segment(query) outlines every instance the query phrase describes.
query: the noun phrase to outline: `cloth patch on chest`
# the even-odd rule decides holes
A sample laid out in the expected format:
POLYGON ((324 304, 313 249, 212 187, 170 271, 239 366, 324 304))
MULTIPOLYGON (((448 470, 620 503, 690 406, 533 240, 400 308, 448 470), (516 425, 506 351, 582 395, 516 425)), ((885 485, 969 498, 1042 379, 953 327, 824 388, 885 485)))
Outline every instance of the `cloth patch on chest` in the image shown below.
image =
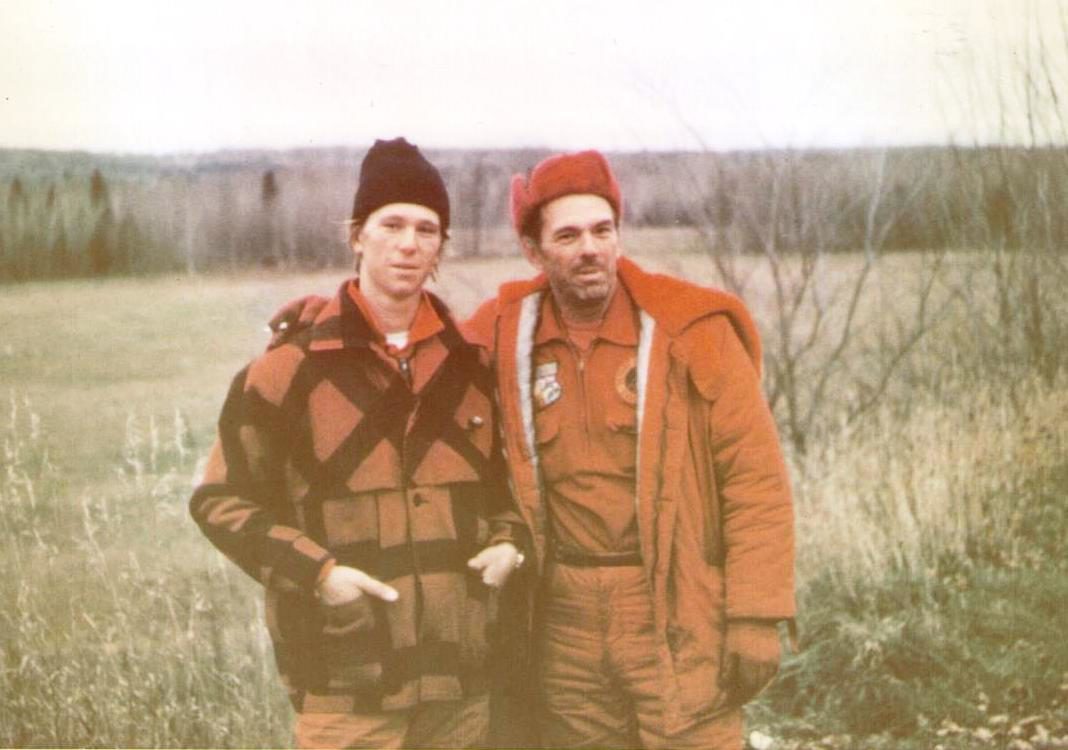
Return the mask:
POLYGON ((558 364, 555 360, 536 365, 533 382, 532 393, 536 410, 540 410, 550 405, 559 399, 562 394, 562 388, 557 378, 558 364))
POLYGON ((637 389, 637 376, 636 357, 632 356, 618 368, 615 377, 615 386, 618 394, 625 402, 631 405, 636 405, 638 396, 637 389))

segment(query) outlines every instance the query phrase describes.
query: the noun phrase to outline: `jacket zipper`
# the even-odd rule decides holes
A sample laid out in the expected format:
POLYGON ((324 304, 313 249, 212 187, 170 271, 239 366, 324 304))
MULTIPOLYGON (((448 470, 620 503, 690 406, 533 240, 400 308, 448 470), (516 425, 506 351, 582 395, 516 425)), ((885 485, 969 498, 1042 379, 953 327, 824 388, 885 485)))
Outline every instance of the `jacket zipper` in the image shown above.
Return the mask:
POLYGON ((586 367, 587 356, 592 350, 592 343, 589 351, 580 351, 578 346, 568 338, 567 343, 575 359, 579 377, 580 396, 583 408, 584 449, 588 454, 590 450, 591 436, 589 406, 587 398, 586 367))

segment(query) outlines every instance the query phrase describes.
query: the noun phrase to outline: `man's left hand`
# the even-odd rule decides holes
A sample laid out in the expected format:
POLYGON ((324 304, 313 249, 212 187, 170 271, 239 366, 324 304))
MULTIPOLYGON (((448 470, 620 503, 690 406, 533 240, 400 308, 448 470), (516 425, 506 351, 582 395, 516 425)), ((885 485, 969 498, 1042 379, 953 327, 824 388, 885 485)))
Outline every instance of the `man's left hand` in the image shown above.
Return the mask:
POLYGON ((496 588, 502 587, 516 568, 519 558, 519 552, 515 545, 510 542, 503 542, 484 549, 468 561, 467 565, 472 570, 481 572, 481 577, 484 584, 496 588))
POLYGON ((731 705, 740 706, 750 701, 771 682, 777 672, 781 656, 781 648, 778 627, 774 620, 737 620, 728 622, 723 662, 720 673, 720 687, 727 692, 727 702, 731 705))

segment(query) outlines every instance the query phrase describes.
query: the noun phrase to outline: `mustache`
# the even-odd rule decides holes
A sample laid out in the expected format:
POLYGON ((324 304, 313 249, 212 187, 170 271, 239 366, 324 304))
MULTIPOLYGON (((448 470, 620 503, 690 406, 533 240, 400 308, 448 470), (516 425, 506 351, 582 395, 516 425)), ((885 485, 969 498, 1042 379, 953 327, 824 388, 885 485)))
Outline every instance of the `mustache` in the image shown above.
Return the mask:
POLYGON ((606 265, 602 263, 597 263, 583 262, 573 267, 573 272, 578 273, 582 273, 590 271, 606 271, 607 269, 606 265))

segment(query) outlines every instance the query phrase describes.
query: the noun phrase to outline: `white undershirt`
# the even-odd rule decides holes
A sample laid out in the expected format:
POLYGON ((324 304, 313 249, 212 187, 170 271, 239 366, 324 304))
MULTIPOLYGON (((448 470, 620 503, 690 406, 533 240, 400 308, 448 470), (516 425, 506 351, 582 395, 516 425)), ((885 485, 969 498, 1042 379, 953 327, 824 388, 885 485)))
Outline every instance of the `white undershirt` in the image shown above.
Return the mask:
POLYGON ((398 350, 402 350, 407 347, 409 339, 409 331, 403 331, 385 334, 385 340, 388 345, 398 350))

